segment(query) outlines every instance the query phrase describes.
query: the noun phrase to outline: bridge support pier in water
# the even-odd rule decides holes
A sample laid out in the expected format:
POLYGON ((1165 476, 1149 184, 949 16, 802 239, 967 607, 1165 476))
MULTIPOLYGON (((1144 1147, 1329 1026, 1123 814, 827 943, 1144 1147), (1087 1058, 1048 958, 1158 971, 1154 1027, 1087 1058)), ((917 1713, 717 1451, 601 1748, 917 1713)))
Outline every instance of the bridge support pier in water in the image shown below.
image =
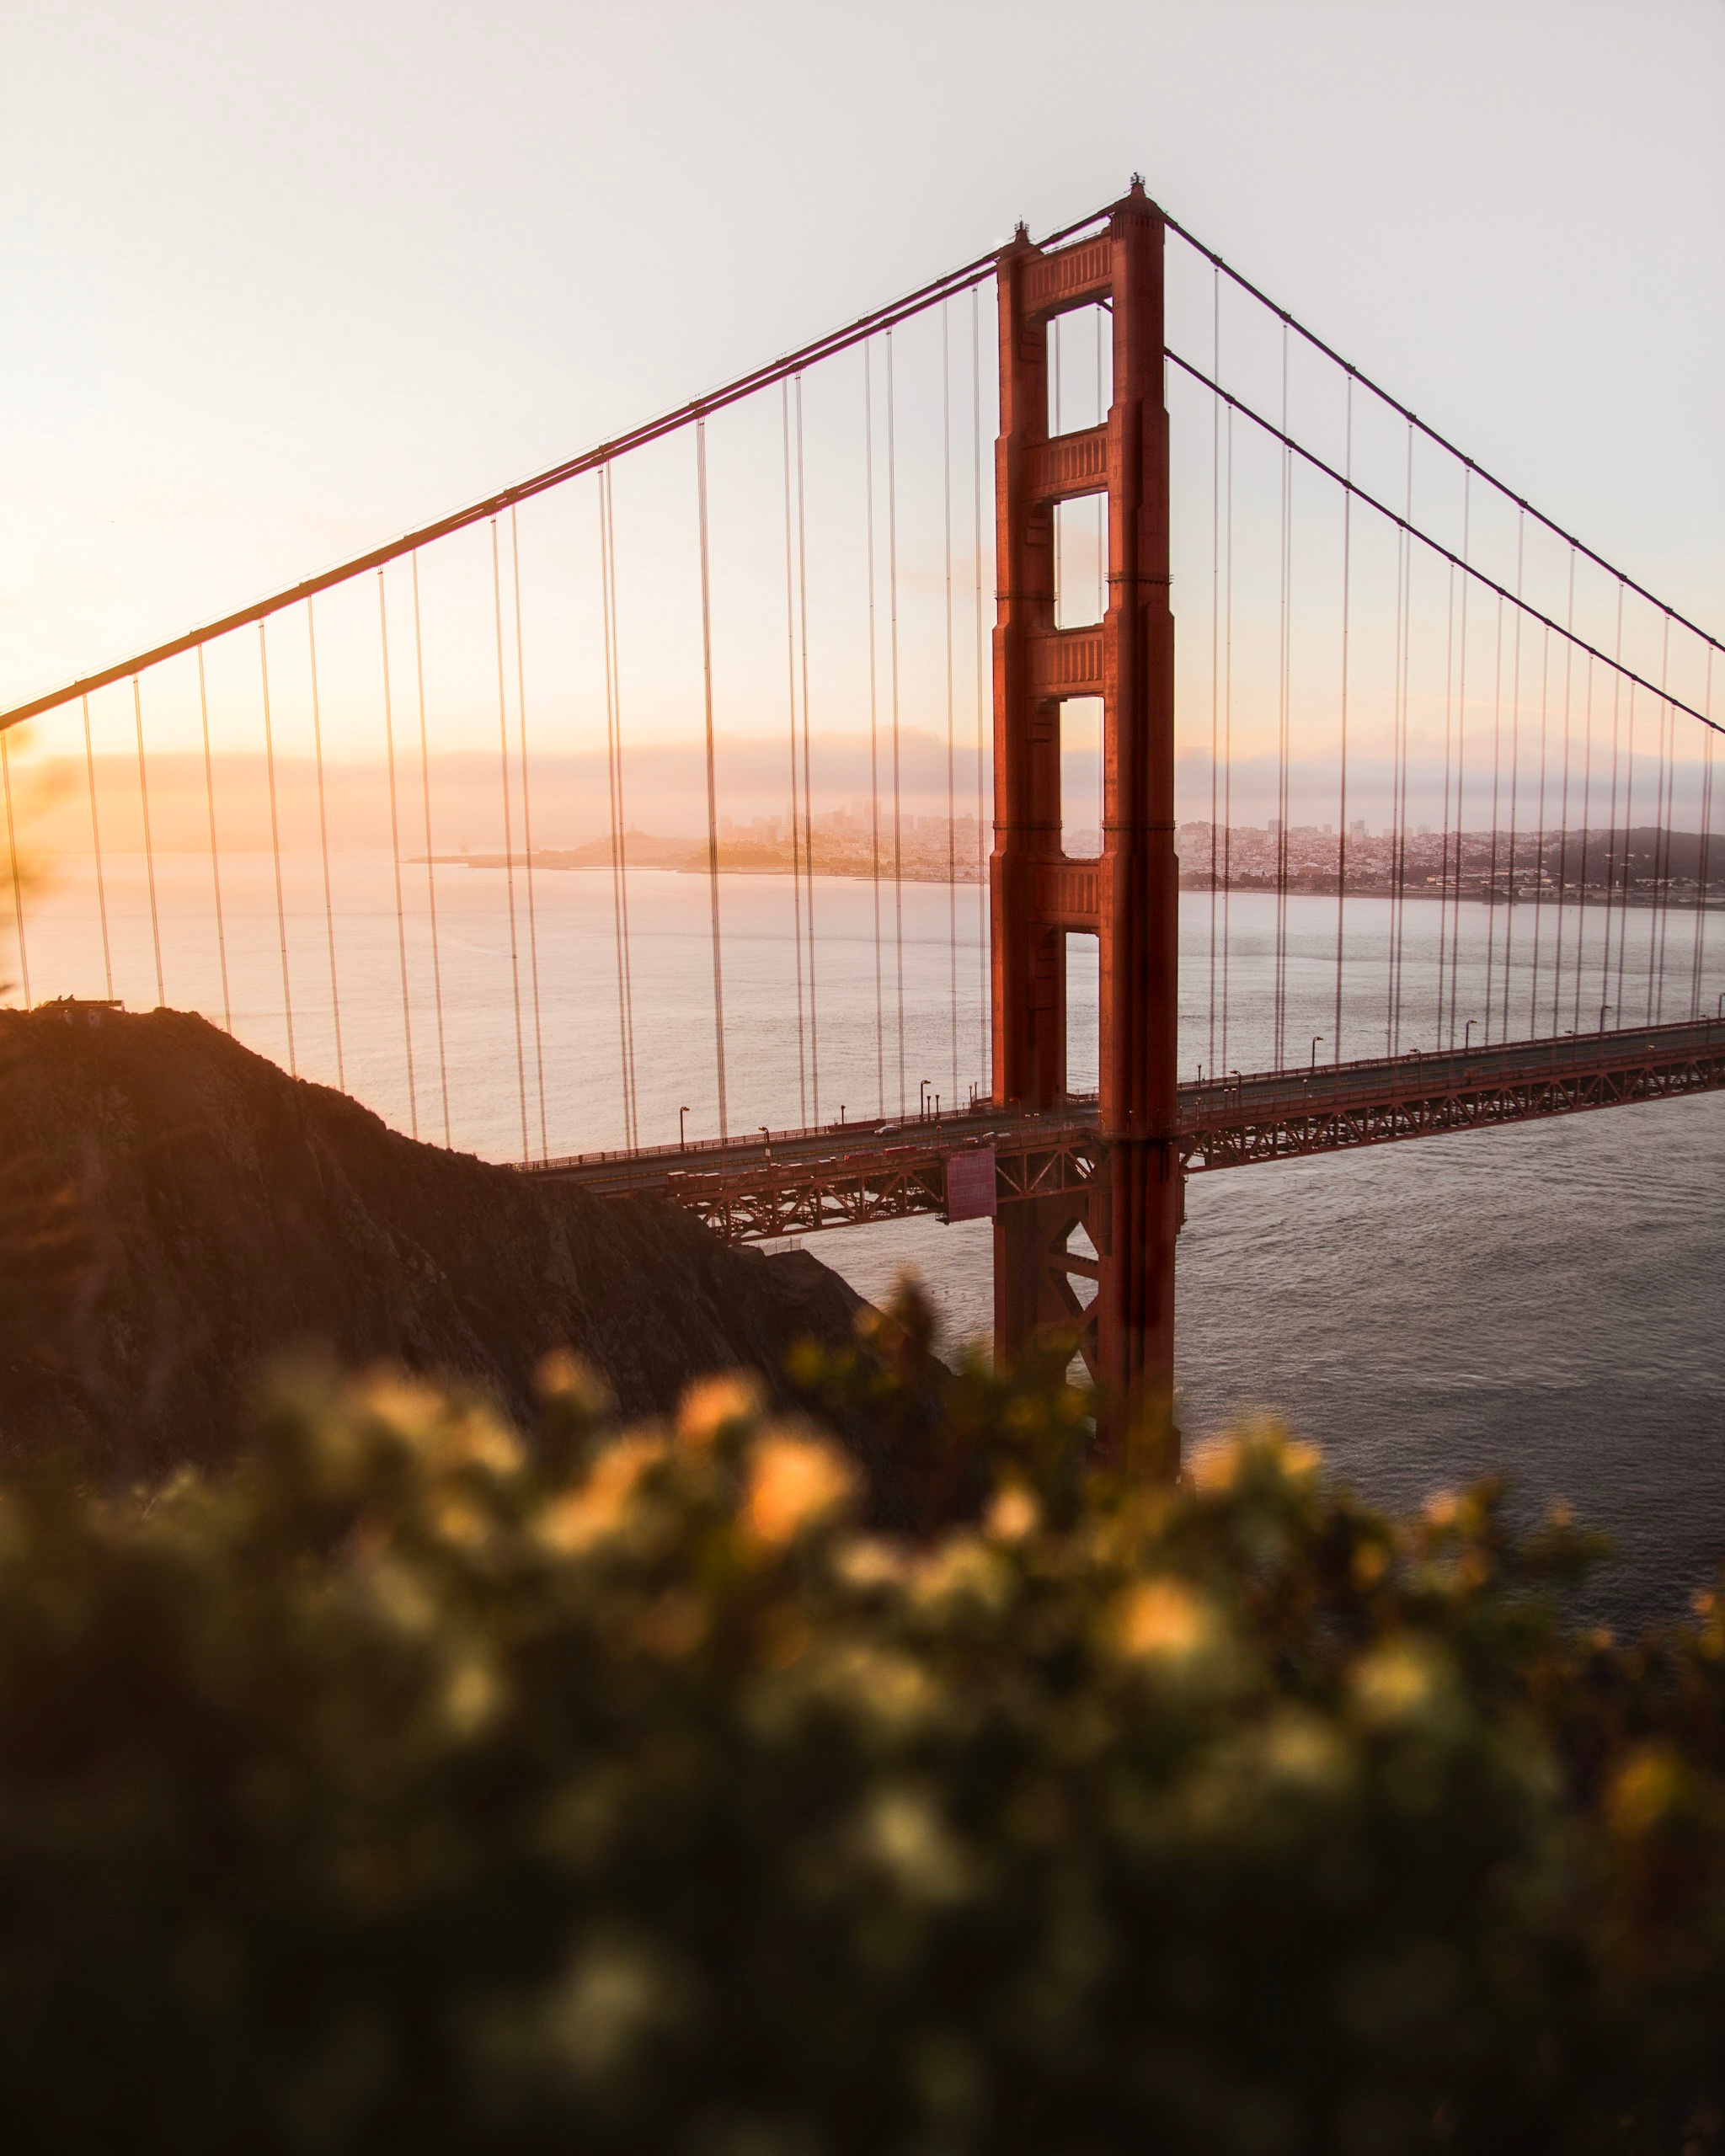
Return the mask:
POLYGON ((1178 885, 1173 810, 1173 641, 1169 597, 1168 435, 1163 392, 1163 221, 1136 180, 1100 234, 1044 252, 1020 232, 998 263, 1001 432, 996 448, 997 616, 994 643, 996 823, 991 878, 995 1098, 1005 1107, 1053 1109, 1066 1095, 1065 937, 1085 932, 1099 939, 1099 1161, 1087 1190, 1005 1204, 996 1225, 996 1348, 1009 1359, 1044 1328, 1081 1326, 1081 1353, 1104 1396, 1103 1439, 1118 1451, 1131 1434, 1171 1428, 1175 1241, 1181 1212, 1177 1111, 1178 885), (1060 314, 1097 305, 1110 310, 1113 361, 1112 408, 1097 427, 1050 435, 1049 327, 1060 314), (1071 859, 1063 851, 1060 707, 1081 696, 1101 700, 1104 798, 1100 858, 1071 859), (1108 606, 1099 625, 1063 628, 1056 620, 1055 520, 1059 503, 1100 495, 1106 504, 1108 606), (1073 1280, 1093 1280, 1096 1294, 1086 1312, 1073 1280), (1096 1255, 1070 1246, 1081 1225, 1096 1255))

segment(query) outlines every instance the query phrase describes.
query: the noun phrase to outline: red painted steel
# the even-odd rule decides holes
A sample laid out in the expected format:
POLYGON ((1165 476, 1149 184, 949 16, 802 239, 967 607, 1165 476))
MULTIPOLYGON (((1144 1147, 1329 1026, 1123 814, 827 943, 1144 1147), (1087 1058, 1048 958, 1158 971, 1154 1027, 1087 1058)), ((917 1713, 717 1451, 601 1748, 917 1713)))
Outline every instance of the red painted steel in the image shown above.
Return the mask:
MULTIPOLYGON (((1175 1142, 1184 1173, 1206 1172, 1439 1134, 1450 1134, 1725 1089, 1725 1022, 1701 1021, 1612 1033, 1267 1073, 1179 1088, 1175 1142)), ((599 1195, 669 1194, 731 1241, 746 1241, 916 1214, 963 1217, 953 1200, 954 1166, 991 1161, 998 1218, 1086 1219, 1112 1150, 1103 1145, 1095 1099, 1069 1099, 1047 1113, 1010 1114, 987 1104, 959 1118, 905 1122, 868 1135, 833 1127, 646 1153, 596 1155, 528 1166, 523 1171, 574 1179, 599 1195)), ((1068 1252, 1065 1274, 1095 1280, 1103 1266, 1068 1252)))
POLYGON ((1006 1208, 996 1233, 996 1347, 1010 1358, 1042 1328, 1083 1323, 1081 1350, 1104 1394, 1103 1436, 1118 1444, 1130 1421, 1166 1421, 1172 1400, 1174 1250, 1180 1210, 1180 1166, 1175 1126, 1178 882, 1173 815, 1173 641, 1169 600, 1168 443, 1163 393, 1162 218, 1136 180, 1099 236, 1058 250, 1034 248, 1021 231, 998 267, 1001 431, 996 452, 997 620, 994 640, 996 841, 991 867, 996 1098, 1007 1109, 1051 1110, 1065 1099, 1065 936, 1094 932, 1100 942, 1099 1172, 1088 1185, 1006 1208), (1062 312, 1101 302, 1111 307, 1114 399, 1103 426, 1050 439, 1048 387, 1049 324, 1062 312), (1107 499, 1108 600, 1099 628, 1060 630, 1055 623, 1053 509, 1056 501, 1099 493, 1107 499), (1068 862, 1061 845, 1060 708, 1065 699, 1100 696, 1103 707, 1103 853, 1097 862, 1068 862), (1096 1283, 1087 1314, 1071 1283, 1075 1277, 1096 1283), (1082 1227, 1097 1257, 1071 1249, 1082 1227))

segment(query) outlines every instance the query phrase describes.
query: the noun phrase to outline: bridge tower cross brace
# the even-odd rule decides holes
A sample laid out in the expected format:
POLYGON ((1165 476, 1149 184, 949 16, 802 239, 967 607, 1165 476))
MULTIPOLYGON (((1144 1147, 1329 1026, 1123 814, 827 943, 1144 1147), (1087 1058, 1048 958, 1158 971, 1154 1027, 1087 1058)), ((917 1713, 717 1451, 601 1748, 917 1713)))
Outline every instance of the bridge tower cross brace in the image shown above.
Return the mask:
POLYGON ((991 871, 994 1097, 1021 1109, 1055 1108, 1066 1093, 1065 936, 1093 933, 1100 944, 1099 1160, 1087 1187, 1004 1204, 994 1231, 996 1350, 1009 1359, 1044 1327, 1081 1326, 1081 1352, 1105 1397, 1103 1435, 1118 1446, 1128 1428, 1167 1427, 1172 1400, 1174 1246, 1182 1209, 1177 1123, 1178 868, 1174 851, 1172 621, 1169 599, 1168 429, 1163 389, 1163 220, 1136 179, 1101 234, 1044 252, 1020 232, 998 262, 1001 431, 996 446, 997 616, 993 648, 996 814, 991 871), (1094 304, 1112 309, 1113 402, 1099 427, 1049 435, 1049 326, 1058 315, 1094 304), (1060 705, 1079 696, 1102 700, 1104 821, 1099 860, 1069 860, 1061 843, 1060 705), (1107 506, 1108 600, 1099 627, 1061 629, 1055 618, 1055 509, 1059 502, 1101 494, 1107 506), (1094 1278, 1097 1294, 1086 1314, 1072 1279, 1094 1278), (1097 1257, 1067 1247, 1081 1225, 1097 1257))

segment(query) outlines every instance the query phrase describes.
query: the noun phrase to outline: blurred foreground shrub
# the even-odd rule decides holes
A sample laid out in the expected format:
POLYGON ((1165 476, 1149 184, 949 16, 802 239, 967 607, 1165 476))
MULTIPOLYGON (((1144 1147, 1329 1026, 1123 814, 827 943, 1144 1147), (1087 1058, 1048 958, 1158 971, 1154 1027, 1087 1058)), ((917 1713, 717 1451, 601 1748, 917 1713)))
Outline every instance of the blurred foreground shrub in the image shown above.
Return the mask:
MULTIPOLYGON (((1351 2152, 1705 2148, 1718 2145, 1725 1965, 1725 1620, 1710 1603, 1695 1627, 1628 1650, 1564 1630, 1549 1597, 1588 1557, 1562 1524, 1516 1543, 1487 1488, 1396 1524, 1323 1482, 1313 1459, 1270 1431, 1242 1436, 1178 1492, 1081 1473, 1081 1405, 1051 1366, 1008 1385, 974 1367, 954 1386, 946 1434, 988 1488, 977 1523, 907 1547, 864 1534, 846 1456, 809 1429, 766 1426, 734 1384, 692 1396, 676 1428, 611 1428, 571 1372, 547 1381, 542 1429, 525 1443, 477 1405, 388 1380, 278 1390, 242 1468, 139 1502, 107 1503, 42 1482, 13 1489, 0 1512, 0 2105, 13 2148, 195 2150, 633 2151, 721 2156, 964 2151, 1351 2152)), ((892 1424, 895 1363, 881 1348, 803 1374, 892 1424)))

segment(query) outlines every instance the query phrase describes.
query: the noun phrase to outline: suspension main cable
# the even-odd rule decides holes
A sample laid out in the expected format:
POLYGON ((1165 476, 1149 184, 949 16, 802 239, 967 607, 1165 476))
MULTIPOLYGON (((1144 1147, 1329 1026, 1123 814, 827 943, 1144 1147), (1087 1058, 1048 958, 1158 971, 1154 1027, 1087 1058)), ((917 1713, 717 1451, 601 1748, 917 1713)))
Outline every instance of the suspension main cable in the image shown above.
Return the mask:
MULTIPOLYGON (((270 702, 267 658, 266 623, 259 622, 263 717, 265 744, 271 841, 287 1047, 291 1075, 297 1075, 291 990, 270 702)), ((140 711, 140 742, 142 770, 142 734, 140 711)), ((136 700, 137 685, 134 680, 134 696, 136 700)))
MULTIPOLYGON (((1202 371, 1170 349, 1165 349, 1165 359, 1220 397, 1294 455, 1349 492, 1391 523, 1406 523, 1396 512, 1357 483, 1349 481, 1332 466, 1204 375, 1202 371)), ((1626 681, 1632 680, 1648 693, 1659 694, 1657 686, 1577 636, 1527 601, 1515 602, 1514 593, 1424 531, 1407 524, 1411 535, 1431 552, 1465 572, 1468 579, 1495 595, 1519 604, 1529 617, 1565 635, 1591 658, 1614 667, 1626 681)), ((1665 698, 1674 708, 1712 728, 1717 733, 1725 733, 1725 724, 1669 693, 1665 698)), ((1636 589, 1626 578, 1623 579, 1625 589, 1636 589)), ((1471 479, 1474 467, 1468 467, 1465 477, 1471 479)), ((1680 616, 1674 617, 1681 626, 1689 627, 1680 616)))
POLYGON ((514 618, 517 680, 517 725, 521 775, 524 848, 529 937, 530 974, 536 1054, 536 1072, 542 1139, 542 1161, 548 1157, 548 1147, 540 985, 537 964, 536 893, 531 819, 531 786, 526 712, 524 643, 519 537, 516 505, 510 509, 514 618))
POLYGON ((399 840, 398 792, 393 736, 392 685, 387 619, 386 574, 381 568, 377 573, 381 655, 392 854, 405 1056, 411 1134, 417 1139, 417 1093, 411 1027, 411 1006, 407 957, 399 840))
POLYGON ((1164 225, 1211 263, 1220 271, 1277 317, 1284 325, 1338 366, 1419 432, 1562 542, 1654 606, 1669 620, 1696 634, 1715 651, 1725 650, 1725 643, 1642 587, 1492 474, 1295 318, 1165 211, 1161 212, 1164 225))
MULTIPOLYGON (((105 882, 99 817, 88 697, 82 698, 83 729, 94 867, 104 972, 105 994, 110 1003, 114 999, 110 939, 105 896, 105 882)), ((227 1006, 225 950, 222 962, 225 1012, 227 1006)), ((206 723, 206 749, 207 770, 207 720, 206 723)), ((201 691, 201 657, 200 654, 200 677, 201 691)), ((212 806, 212 860, 214 835, 212 806)), ((227 1023, 231 1032, 231 1017, 227 1023)), ((218 900, 218 929, 220 918, 218 900)))
POLYGON ((788 382, 781 384, 785 566, 785 591, 790 784, 790 831, 793 855, 793 933, 797 1006, 799 1118, 805 1128, 809 1123, 806 1054, 806 1027, 804 1001, 801 836, 798 803, 800 787, 797 715, 797 680, 789 406, 788 382))
MULTIPOLYGON (((506 510, 699 421, 818 362, 862 344, 886 328, 911 318, 952 295, 980 286, 995 276, 1000 253, 996 248, 897 300, 687 403, 483 499, 175 638, 0 713, 0 730, 120 680, 238 628, 246 627, 457 531, 493 520, 506 510)), ((1044 248, 1058 245, 1108 213, 1099 210, 1046 236, 1038 245, 1044 248)))
POLYGON ((19 955, 20 982, 25 1011, 32 1007, 23 897, 22 871, 17 845, 10 766, 10 745, 5 735, 0 733, 0 788, 3 788, 8 859, 13 910, 14 931, 19 955))
POLYGON ((441 1100, 446 1149, 451 1144, 445 1027, 441 978, 441 951, 435 876, 435 857, 429 776, 429 748, 417 552, 409 556, 419 743, 421 754, 421 799, 425 855, 427 899, 431 953, 441 1100))
POLYGON ((490 525, 499 741, 499 763, 505 847, 505 884, 517 1066, 521 1155, 524 1165, 531 1157, 525 1071, 525 1038, 521 1006, 515 884, 506 702, 505 670, 500 577, 500 557, 497 522, 494 516, 490 525))
POLYGON ((314 755, 323 879, 326 908, 326 925, 338 1088, 345 1090, 326 804, 314 619, 315 599, 308 597, 307 603, 309 674, 314 744, 314 755))
POLYGON ((722 1142, 728 1138, 728 1125, 718 841, 717 794, 712 658, 708 519, 705 419, 697 421, 696 435, 709 875, 716 1066, 719 1134, 722 1142))

